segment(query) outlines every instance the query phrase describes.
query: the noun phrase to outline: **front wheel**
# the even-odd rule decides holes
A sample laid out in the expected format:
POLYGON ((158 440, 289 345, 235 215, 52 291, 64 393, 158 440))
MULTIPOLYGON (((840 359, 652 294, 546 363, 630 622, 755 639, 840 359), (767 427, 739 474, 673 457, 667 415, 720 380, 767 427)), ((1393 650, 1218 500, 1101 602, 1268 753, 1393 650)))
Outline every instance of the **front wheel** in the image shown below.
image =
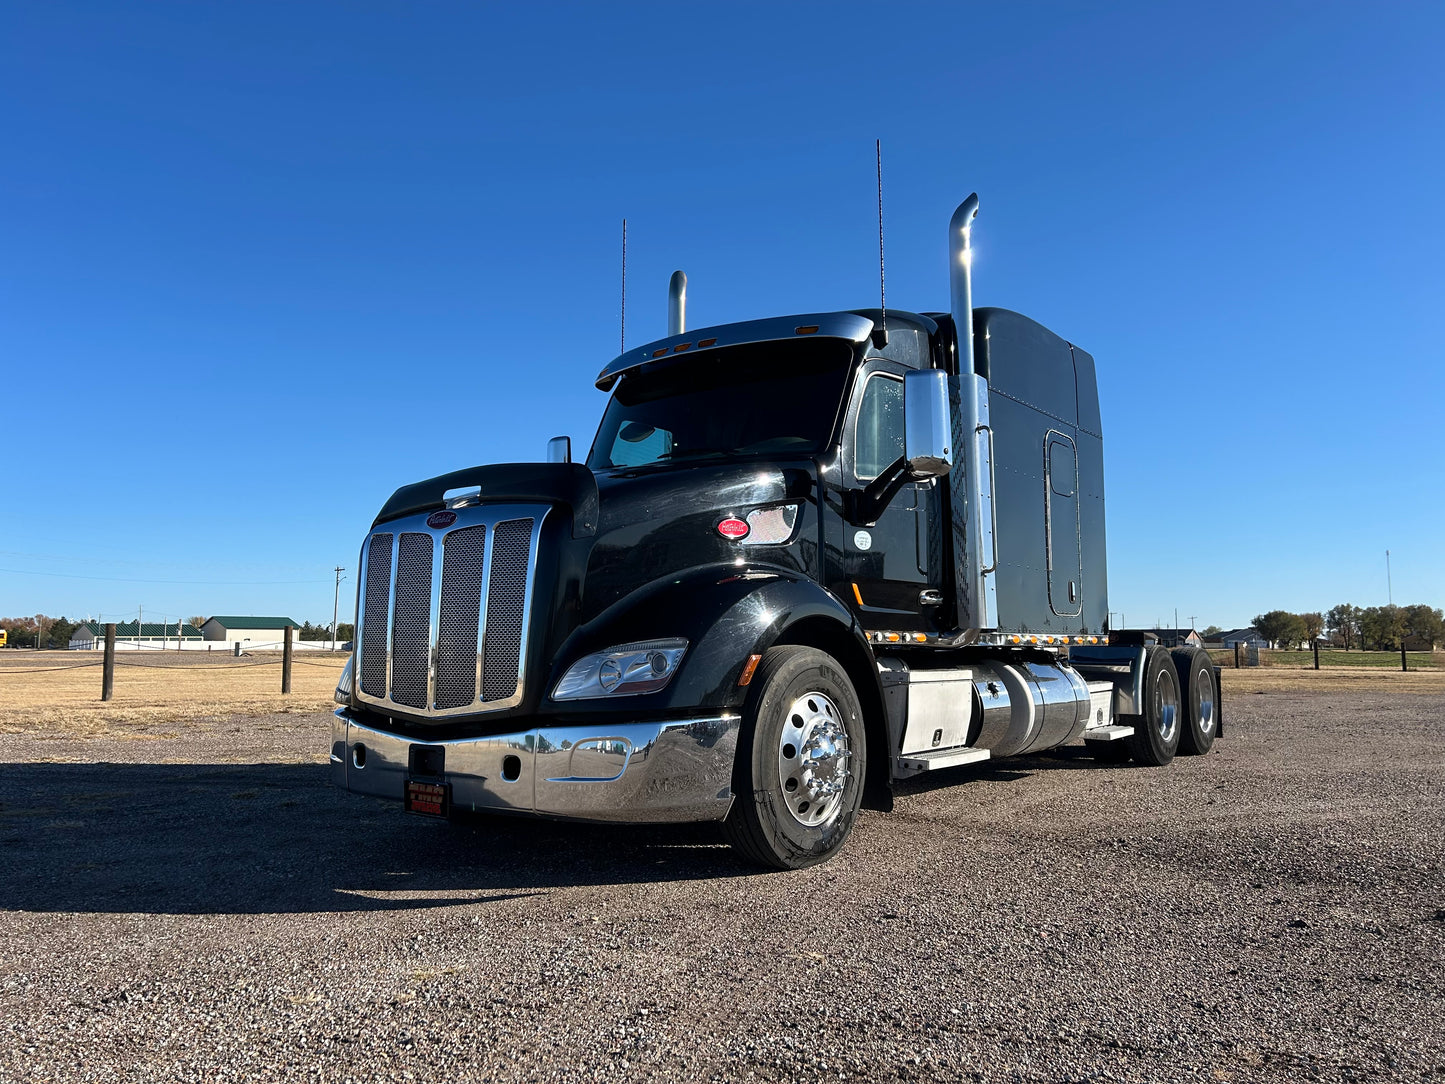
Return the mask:
POLYGON ((811 647, 785 646, 767 651, 752 682, 741 731, 734 774, 735 802, 723 827, 727 840, 751 862, 778 869, 797 869, 825 861, 837 853, 849 835, 859 809, 866 766, 865 730, 858 698, 845 671, 833 658, 811 647))

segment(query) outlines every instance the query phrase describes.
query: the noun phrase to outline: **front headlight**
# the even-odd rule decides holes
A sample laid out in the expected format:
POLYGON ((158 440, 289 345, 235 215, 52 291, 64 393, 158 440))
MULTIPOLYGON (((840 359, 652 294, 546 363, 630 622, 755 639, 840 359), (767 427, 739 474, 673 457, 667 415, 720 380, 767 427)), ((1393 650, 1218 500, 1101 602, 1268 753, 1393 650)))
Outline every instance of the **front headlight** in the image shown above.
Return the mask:
POLYGON ((342 705, 350 705, 351 697, 353 686, 353 668, 354 656, 349 656, 340 675, 334 697, 335 702, 342 705))
POLYGON ((688 646, 686 639, 674 638, 625 644, 586 656, 571 666, 558 684, 553 694, 554 701, 658 692, 670 682, 688 646))

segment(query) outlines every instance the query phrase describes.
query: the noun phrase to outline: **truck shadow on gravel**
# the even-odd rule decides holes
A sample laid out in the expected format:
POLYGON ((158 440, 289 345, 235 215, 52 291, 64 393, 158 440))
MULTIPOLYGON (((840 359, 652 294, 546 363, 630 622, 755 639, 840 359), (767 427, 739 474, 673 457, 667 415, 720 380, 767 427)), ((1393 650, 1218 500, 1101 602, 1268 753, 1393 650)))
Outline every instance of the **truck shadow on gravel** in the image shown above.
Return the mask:
POLYGON ((132 912, 186 914, 259 914, 408 910, 500 901, 564 886, 678 881, 752 874, 719 841, 715 825, 602 826, 495 817, 450 824, 405 815, 398 804, 350 794, 327 785, 325 765, 216 764, 0 763, 0 909, 42 912, 132 912))

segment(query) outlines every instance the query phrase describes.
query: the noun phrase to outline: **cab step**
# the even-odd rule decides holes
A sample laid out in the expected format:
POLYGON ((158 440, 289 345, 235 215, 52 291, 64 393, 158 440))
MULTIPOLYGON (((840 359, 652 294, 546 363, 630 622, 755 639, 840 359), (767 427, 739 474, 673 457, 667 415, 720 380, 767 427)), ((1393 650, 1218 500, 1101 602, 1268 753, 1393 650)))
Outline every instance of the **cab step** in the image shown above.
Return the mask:
POLYGON ((897 761, 897 775, 902 776, 909 775, 983 761, 991 758, 991 751, 987 749, 964 747, 954 747, 900 756, 897 761))
POLYGON ((1103 743, 1111 742, 1132 736, 1135 732, 1135 727, 1128 725, 1110 725, 1088 729, 1083 732, 1082 737, 1086 743, 1098 742, 1103 743))

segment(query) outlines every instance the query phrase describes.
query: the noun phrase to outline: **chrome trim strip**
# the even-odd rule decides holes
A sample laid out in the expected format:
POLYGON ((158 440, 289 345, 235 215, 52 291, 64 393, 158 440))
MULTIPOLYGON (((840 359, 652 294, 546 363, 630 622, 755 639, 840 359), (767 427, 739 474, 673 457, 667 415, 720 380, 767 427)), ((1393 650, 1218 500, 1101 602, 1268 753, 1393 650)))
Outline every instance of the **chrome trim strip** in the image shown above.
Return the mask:
POLYGON ((428 712, 436 708, 436 686, 439 639, 440 604, 442 587, 443 566, 445 554, 445 535, 433 538, 431 595, 429 601, 427 682, 425 704, 428 712))

